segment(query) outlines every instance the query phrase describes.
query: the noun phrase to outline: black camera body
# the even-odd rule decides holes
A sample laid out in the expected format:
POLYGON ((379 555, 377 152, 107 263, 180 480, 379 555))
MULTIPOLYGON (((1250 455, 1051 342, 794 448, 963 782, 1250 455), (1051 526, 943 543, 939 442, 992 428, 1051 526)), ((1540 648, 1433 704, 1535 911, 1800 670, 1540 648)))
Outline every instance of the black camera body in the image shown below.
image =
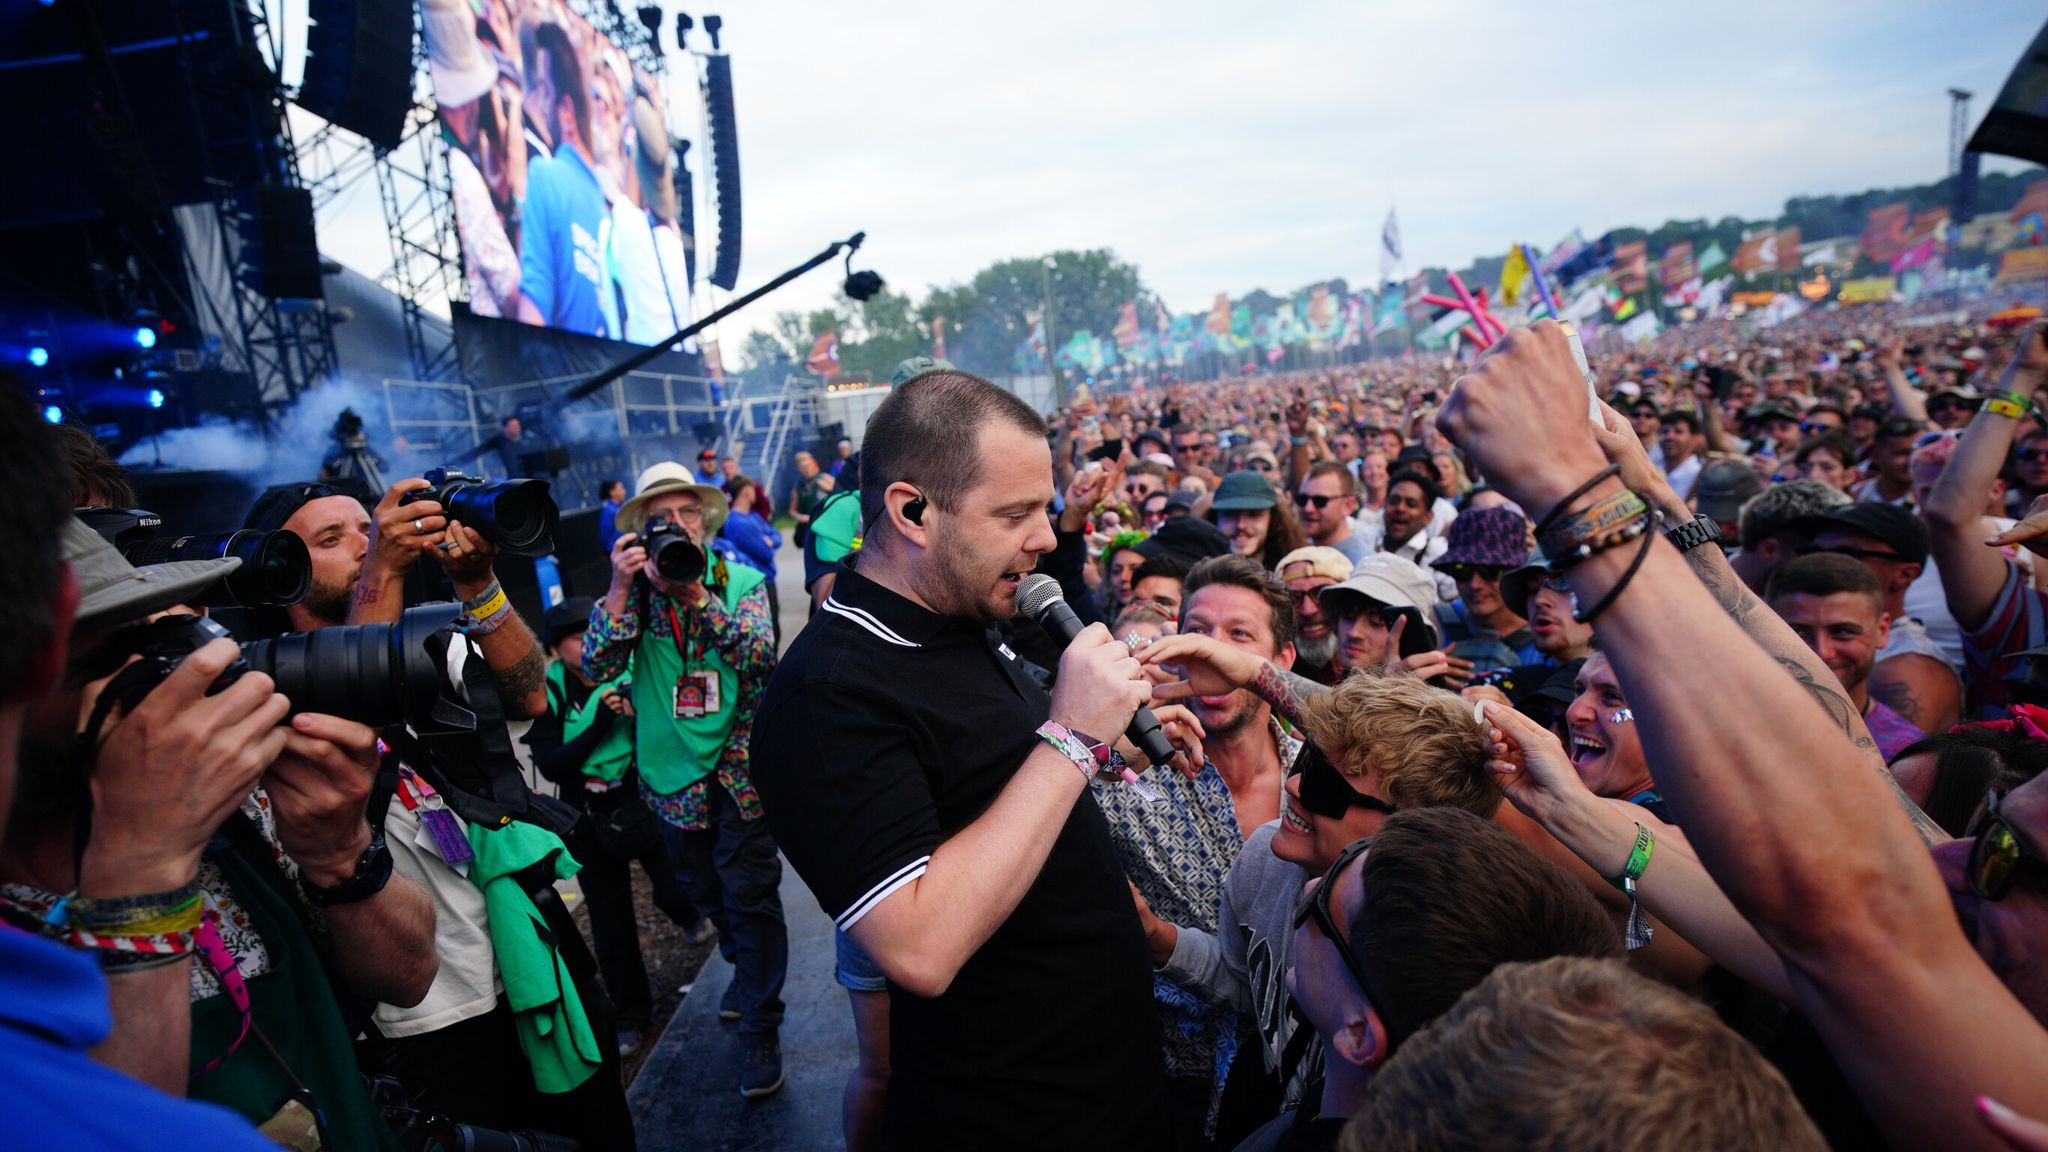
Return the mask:
POLYGON ((423 476, 430 487, 406 494, 401 503, 425 500, 441 503, 447 517, 471 527, 504 552, 522 556, 541 556, 554 552, 554 534, 559 524, 559 509, 550 494, 549 481, 538 479, 512 479, 487 482, 450 466, 426 471, 423 476))
POLYGON ((119 551, 132 565, 141 566, 237 557, 243 560, 240 568, 205 591, 196 604, 212 608, 284 607, 300 602, 311 588, 312 574, 310 554, 303 540, 291 531, 233 530, 177 536, 162 535, 162 519, 149 510, 94 507, 75 510, 78 518, 119 551))
POLYGON ((646 549, 650 567, 671 584, 684 585, 700 580, 706 571, 706 557, 704 552, 677 523, 667 517, 658 516, 648 520, 639 542, 646 549))

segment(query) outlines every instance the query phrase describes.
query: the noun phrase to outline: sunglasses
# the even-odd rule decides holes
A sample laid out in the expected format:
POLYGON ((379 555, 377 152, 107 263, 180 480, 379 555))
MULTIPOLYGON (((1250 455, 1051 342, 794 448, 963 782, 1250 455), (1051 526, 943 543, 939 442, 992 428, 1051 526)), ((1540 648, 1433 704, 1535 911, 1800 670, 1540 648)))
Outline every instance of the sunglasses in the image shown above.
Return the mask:
POLYGON ((2048 863, 2019 839, 1999 811, 2003 795, 1996 789, 1991 789, 1965 828, 1965 838, 1973 840, 1967 865, 1967 874, 1972 892, 1985 901, 1998 902, 2008 895, 2022 865, 2030 861, 2037 866, 2048 863))
POLYGON ((1296 500, 1298 505, 1305 508, 1312 505, 1319 511, 1327 508, 1330 503, 1340 497, 1329 495, 1313 495, 1306 493, 1297 493, 1296 500))
MULTIPOLYGON (((1914 439, 1911 446, 1916 450, 1949 439, 1960 439, 1962 430, 1937 430, 1923 433, 1914 439)), ((1934 410, 1934 405, 1929 405, 1930 412, 1934 410)))
POLYGON ((2029 448, 2017 452, 2017 459, 2022 462, 2034 463, 2048 457, 2048 449, 2040 448, 2029 448))
POLYGON ((1353 842, 1342 851, 1317 885, 1303 898, 1294 918, 1294 927, 1297 932, 1309 919, 1314 919, 1319 930, 1335 947, 1342 961, 1363 992, 1372 998, 1371 985, 1364 966, 1337 925, 1330 907, 1330 898, 1338 877, 1344 869, 1370 848, 1371 838, 1367 837, 1353 842))
POLYGON ((1262 459, 1249 462, 1250 469, 1262 472, 1273 472, 1276 466, 1262 459))
POLYGON ((1332 820, 1342 820, 1354 806, 1391 815, 1399 810, 1397 805, 1354 790, 1339 769, 1311 742, 1305 742, 1288 774, 1300 776, 1299 796, 1303 807, 1316 816, 1332 820))
POLYGON ((1455 582, 1464 582, 1476 574, 1491 582, 1497 582, 1506 569, 1504 565, 1455 563, 1448 565, 1439 565, 1438 570, 1449 576, 1455 582))

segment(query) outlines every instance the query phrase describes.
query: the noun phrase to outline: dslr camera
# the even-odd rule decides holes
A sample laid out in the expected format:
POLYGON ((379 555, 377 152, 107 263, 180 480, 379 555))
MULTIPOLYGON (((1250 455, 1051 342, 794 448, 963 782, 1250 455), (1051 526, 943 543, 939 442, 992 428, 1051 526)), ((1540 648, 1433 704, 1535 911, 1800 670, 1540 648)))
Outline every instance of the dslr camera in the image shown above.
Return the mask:
POLYGON ((422 476, 431 487, 406 494, 402 504, 425 500, 440 503, 448 517, 474 529, 505 553, 522 556, 544 556, 554 551, 553 536, 559 524, 559 509, 550 494, 548 481, 539 479, 513 479, 487 482, 450 466, 429 470, 422 476))
POLYGON ((701 579, 706 570, 706 557, 704 552, 677 523, 663 515, 648 520, 639 542, 646 549, 650 566, 671 584, 687 584, 701 579))
POLYGON ((312 578, 310 555, 302 539, 290 531, 234 530, 178 536, 162 534, 163 519, 148 510, 94 507, 75 510, 78 518, 116 548, 128 562, 138 567, 167 563, 240 557, 242 566, 204 594, 197 604, 211 608, 283 607, 298 603, 309 591, 312 578))

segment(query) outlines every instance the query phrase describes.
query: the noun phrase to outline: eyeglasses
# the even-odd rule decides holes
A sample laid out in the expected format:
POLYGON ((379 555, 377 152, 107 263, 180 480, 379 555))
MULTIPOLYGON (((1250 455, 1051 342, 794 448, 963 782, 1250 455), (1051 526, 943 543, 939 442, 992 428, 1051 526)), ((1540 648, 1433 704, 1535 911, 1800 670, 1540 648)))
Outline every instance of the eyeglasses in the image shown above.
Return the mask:
POLYGON ((1303 807, 1313 814, 1330 820, 1342 820, 1351 808, 1363 808, 1389 815, 1399 811, 1398 806, 1352 788, 1342 773, 1313 742, 1305 742, 1288 774, 1300 776, 1300 797, 1303 807))
POLYGON ((1305 508, 1312 505, 1319 511, 1327 508, 1330 503, 1340 497, 1328 495, 1314 495, 1307 493, 1297 493, 1296 500, 1298 505, 1305 508))
POLYGON ((1983 900, 1996 903, 2009 894, 2021 865, 2031 860, 2037 866, 2048 863, 2019 839, 1999 811, 2003 796, 1997 789, 1990 789, 1965 829, 1965 838, 1973 839, 1966 870, 1972 891, 1983 900))
POLYGON ((1475 574, 1490 582, 1497 582, 1505 569, 1504 565, 1455 563, 1447 565, 1439 565, 1438 570, 1449 576, 1455 582, 1464 582, 1472 578, 1475 574))
POLYGON ((1371 998, 1370 983, 1364 966, 1337 925, 1329 902, 1337 879, 1346 867, 1369 849, 1372 838, 1366 837, 1352 843, 1342 851, 1321 880, 1303 899, 1294 919, 1294 928, 1298 931, 1311 917, 1315 920, 1319 930, 1335 947, 1342 961, 1363 992, 1371 998))

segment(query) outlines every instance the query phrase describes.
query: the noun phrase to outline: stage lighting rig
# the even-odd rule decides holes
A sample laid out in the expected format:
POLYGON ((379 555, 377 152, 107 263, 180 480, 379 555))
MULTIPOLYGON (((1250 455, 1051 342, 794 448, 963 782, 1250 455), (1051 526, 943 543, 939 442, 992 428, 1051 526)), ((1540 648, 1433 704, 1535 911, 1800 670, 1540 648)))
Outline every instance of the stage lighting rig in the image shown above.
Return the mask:
POLYGON ((676 15, 676 37, 679 51, 687 51, 686 38, 688 33, 694 26, 694 19, 686 13, 678 11, 676 15))
POLYGON ((647 30, 650 42, 658 46, 663 14, 659 5, 642 5, 637 8, 636 14, 640 22, 647 30))

